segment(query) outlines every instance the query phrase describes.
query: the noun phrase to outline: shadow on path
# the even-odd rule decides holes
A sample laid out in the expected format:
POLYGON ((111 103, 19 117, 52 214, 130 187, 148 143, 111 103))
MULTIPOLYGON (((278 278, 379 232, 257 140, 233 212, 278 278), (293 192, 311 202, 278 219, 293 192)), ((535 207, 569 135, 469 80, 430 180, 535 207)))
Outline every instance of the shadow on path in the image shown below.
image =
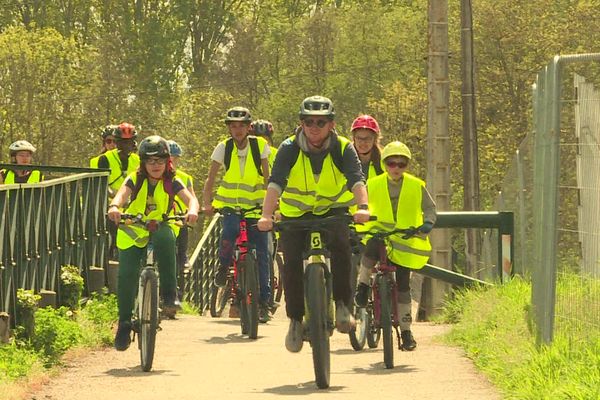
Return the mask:
POLYGON ((306 382, 293 385, 285 385, 274 387, 269 388, 265 388, 263 392, 276 395, 297 396, 302 396, 319 393, 336 392, 343 390, 346 387, 342 386, 331 386, 326 389, 319 389, 314 381, 310 381, 306 382))

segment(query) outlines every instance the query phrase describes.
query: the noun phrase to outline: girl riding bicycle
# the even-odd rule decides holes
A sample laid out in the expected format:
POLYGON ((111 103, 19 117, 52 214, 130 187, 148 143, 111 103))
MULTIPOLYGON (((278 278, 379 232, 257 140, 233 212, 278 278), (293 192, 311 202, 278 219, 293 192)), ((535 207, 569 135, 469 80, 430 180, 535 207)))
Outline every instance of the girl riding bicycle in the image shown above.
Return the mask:
MULTIPOLYGON (((178 196, 187 206, 186 222, 191 225, 197 220, 199 204, 180 179, 175 177, 173 166, 170 160, 170 153, 167 141, 159 136, 149 136, 140 143, 139 152, 141 163, 139 170, 129 175, 115 196, 109 208, 108 216, 117 225, 121 218, 121 207, 128 203, 125 213, 135 215, 143 214, 142 220, 162 220, 164 215, 172 214, 174 198, 178 196)), ((139 269, 149 240, 149 231, 140 226, 134 225, 120 225, 117 236, 117 246, 119 250, 118 300, 119 314, 119 324, 115 339, 115 348, 120 351, 127 350, 131 341, 130 334, 132 327, 131 320, 137 286, 139 269)), ((164 307, 171 310, 180 308, 176 290, 176 269, 175 265, 176 237, 176 225, 164 222, 153 235, 153 242, 160 275, 160 291, 164 307)))
MULTIPOLYGON (((382 161, 385 167, 385 173, 369 180, 367 184, 367 190, 369 194, 369 208, 372 214, 377 217, 377 221, 368 223, 372 228, 384 231, 412 228, 416 237, 397 235, 390 236, 389 241, 386 243, 389 261, 396 266, 396 279, 398 287, 398 305, 399 321, 403 350, 413 351, 417 346, 411 331, 412 318, 411 314, 410 269, 418 270, 422 268, 428 260, 431 247, 427 234, 431 231, 436 220, 436 211, 435 204, 423 181, 406 172, 412 154, 405 144, 397 141, 387 144, 382 152, 382 161)), ((367 306, 370 274, 379 257, 379 243, 372 239, 367 241, 366 249, 361 261, 361 266, 355 300, 356 306, 363 307, 367 306)))

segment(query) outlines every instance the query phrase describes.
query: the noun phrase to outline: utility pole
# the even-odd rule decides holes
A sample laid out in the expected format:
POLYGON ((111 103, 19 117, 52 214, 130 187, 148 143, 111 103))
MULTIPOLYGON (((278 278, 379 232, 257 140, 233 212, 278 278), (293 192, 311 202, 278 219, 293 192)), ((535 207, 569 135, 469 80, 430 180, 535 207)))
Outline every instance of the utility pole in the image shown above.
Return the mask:
MULTIPOLYGON (((476 117, 476 104, 474 82, 474 64, 472 10, 471 0, 461 0, 461 66, 462 86, 461 90, 462 104, 463 150, 463 176, 464 196, 463 211, 478 211, 480 206, 479 189, 478 151, 476 117)), ((466 253, 466 274, 470 276, 475 277, 479 269, 477 264, 480 256, 480 237, 477 229, 467 229, 465 233, 466 253)))
MULTIPOLYGON (((427 181, 428 187, 436 203, 437 211, 450 211, 450 162, 451 146, 449 132, 449 83, 448 60, 448 0, 429 0, 428 9, 428 41, 429 45, 428 60, 428 116, 427 139, 427 181)), ((431 236, 433 250, 430 262, 434 265, 442 268, 451 269, 451 249, 450 232, 446 229, 433 229, 431 236)), ((424 291, 426 295, 423 306, 427 315, 435 314, 439 309, 449 288, 448 284, 427 278, 425 282, 424 291)))

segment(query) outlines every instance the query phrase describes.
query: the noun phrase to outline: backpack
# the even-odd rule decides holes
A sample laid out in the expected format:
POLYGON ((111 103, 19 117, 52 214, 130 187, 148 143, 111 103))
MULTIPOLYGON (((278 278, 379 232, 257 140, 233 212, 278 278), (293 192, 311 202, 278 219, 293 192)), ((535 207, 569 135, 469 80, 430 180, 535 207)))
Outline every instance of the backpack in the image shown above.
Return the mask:
MULTIPOLYGON (((169 197, 168 205, 169 203, 168 209, 166 213, 168 215, 174 207, 176 194, 174 193, 173 184, 173 179, 175 179, 175 174, 171 179, 165 180, 163 178, 163 185, 165 190, 169 197)), ((130 197, 130 203, 134 201, 139 193, 144 180, 144 176, 142 175, 141 171, 137 171, 136 176, 136 181, 130 197)))
MULTIPOLYGON (((254 163, 259 175, 263 176, 260 151, 257 138, 255 137, 248 137, 249 141, 250 150, 254 163)), ((228 138, 225 144, 224 164, 226 172, 229 169, 234 145, 233 138, 228 138)))

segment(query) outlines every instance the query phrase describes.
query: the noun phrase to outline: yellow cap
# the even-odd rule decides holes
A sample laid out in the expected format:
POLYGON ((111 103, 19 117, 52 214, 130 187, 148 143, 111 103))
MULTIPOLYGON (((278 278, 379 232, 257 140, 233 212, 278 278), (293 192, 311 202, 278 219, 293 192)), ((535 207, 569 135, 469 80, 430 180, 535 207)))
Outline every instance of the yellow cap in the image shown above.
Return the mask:
POLYGON ((408 147, 404 143, 397 141, 395 141, 388 144, 383 148, 381 156, 382 161, 391 156, 403 156, 411 160, 411 153, 408 147))

